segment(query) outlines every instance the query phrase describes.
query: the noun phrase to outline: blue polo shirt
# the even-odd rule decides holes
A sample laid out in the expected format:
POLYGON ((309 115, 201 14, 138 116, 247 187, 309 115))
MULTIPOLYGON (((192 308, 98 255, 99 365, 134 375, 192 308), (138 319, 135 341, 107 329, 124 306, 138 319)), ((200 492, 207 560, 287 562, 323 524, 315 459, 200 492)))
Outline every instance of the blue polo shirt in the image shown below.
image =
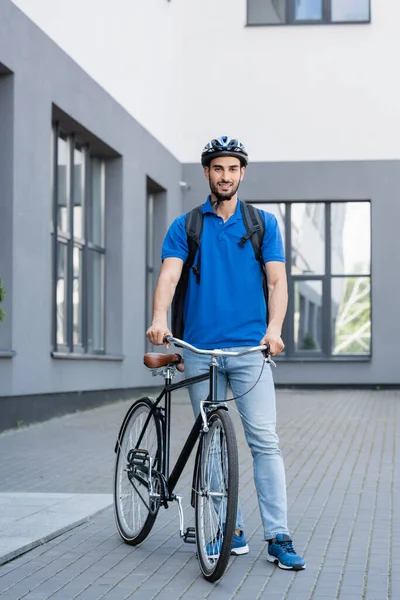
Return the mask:
MULTIPOLYGON (((249 345, 258 345, 266 331, 266 306, 262 283, 262 272, 249 239, 242 249, 238 244, 246 230, 241 213, 239 200, 235 212, 226 222, 213 211, 209 197, 202 207, 203 216, 203 227, 200 244, 201 260, 200 283, 196 283, 196 276, 190 270, 189 283, 185 301, 184 318, 185 327, 184 340, 202 349, 210 349, 249 345)), ((188 254, 187 235, 185 231, 185 213, 172 223, 163 242, 162 253, 162 260, 173 257, 186 261, 188 254)), ((284 250, 277 220, 273 214, 262 211, 265 222, 265 233, 262 248, 263 262, 276 261, 285 262, 284 250)), ((197 265, 197 255, 194 264, 197 265)))

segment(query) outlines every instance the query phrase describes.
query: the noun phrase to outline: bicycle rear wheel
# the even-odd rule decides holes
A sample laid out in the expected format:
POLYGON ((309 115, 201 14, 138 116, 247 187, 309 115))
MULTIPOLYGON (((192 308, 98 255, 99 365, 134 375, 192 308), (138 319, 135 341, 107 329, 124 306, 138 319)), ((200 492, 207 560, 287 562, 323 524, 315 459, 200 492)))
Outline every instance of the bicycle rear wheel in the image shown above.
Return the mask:
POLYGON ((161 419, 158 413, 154 413, 149 417, 154 402, 148 398, 141 398, 131 408, 119 436, 114 477, 114 505, 117 527, 120 534, 124 541, 132 545, 137 545, 145 539, 151 530, 157 516, 159 505, 159 499, 150 495, 149 473, 154 493, 161 493, 158 477, 152 472, 161 471, 162 451, 162 426, 161 419), (146 428, 140 440, 140 438, 146 424, 146 428))
POLYGON ((209 430, 203 437, 201 441, 202 446, 199 456, 195 503, 196 537, 197 552, 202 572, 206 580, 214 582, 221 578, 227 566, 229 560, 235 527, 238 501, 238 455, 236 437, 232 421, 226 409, 218 409, 209 416, 209 430))

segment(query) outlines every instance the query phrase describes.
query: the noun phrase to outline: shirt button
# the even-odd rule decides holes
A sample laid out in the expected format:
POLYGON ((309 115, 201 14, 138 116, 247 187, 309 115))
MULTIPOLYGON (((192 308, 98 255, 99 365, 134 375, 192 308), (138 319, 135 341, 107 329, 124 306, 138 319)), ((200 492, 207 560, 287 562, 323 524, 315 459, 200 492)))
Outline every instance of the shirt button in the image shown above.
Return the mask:
POLYGON ((219 221, 219 224, 222 225, 222 221, 219 221))

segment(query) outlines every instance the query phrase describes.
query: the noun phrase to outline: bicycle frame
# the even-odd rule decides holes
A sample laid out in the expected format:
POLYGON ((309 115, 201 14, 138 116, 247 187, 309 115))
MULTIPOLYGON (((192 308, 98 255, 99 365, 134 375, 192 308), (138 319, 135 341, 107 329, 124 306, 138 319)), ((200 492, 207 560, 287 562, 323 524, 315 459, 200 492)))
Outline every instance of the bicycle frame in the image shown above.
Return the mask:
MULTIPOLYGON (((201 413, 197 418, 192 428, 180 453, 171 473, 169 472, 171 411, 171 395, 174 391, 202 381, 209 380, 210 383, 209 394, 207 401, 210 405, 218 403, 216 399, 217 391, 217 384, 218 364, 216 358, 212 356, 209 372, 201 375, 186 379, 176 383, 172 383, 172 369, 168 366, 166 375, 164 388, 156 400, 153 407, 150 411, 137 442, 136 447, 139 448, 141 441, 151 417, 155 412, 160 411, 159 404, 165 396, 165 420, 163 424, 163 441, 162 474, 165 480, 168 496, 167 501, 171 501, 175 499, 173 492, 178 481, 190 457, 192 451, 202 430, 204 421, 201 413)), ((121 427, 121 431, 123 430, 124 422, 121 427)))
MULTIPOLYGON (((163 341, 168 345, 173 344, 188 351, 208 357, 203 364, 206 373, 172 383, 176 368, 182 362, 181 355, 150 353, 144 355, 144 364, 154 370, 152 375, 163 374, 164 384, 157 398, 144 397, 131 404, 122 422, 115 446, 116 460, 114 483, 114 504, 117 528, 124 541, 134 546, 143 542, 152 530, 160 507, 168 508, 171 502, 177 502, 180 536, 184 542, 196 544, 201 570, 207 581, 217 581, 224 573, 231 553, 238 502, 238 453, 234 425, 228 413, 225 397, 219 399, 217 387, 219 364, 218 357, 238 357, 258 351, 263 352, 265 362, 271 362, 268 345, 230 349, 201 349, 172 336, 166 336, 163 341), (170 465, 171 440, 172 392, 206 381, 199 391, 200 412, 180 450, 179 455, 172 469, 170 465), (195 526, 185 527, 183 499, 175 489, 195 446, 196 452, 191 489, 190 505, 195 509, 195 526)), ((252 387, 243 394, 229 399, 237 400, 253 389, 259 381, 264 367, 263 363, 259 376, 252 387)))
MULTIPOLYGON (((174 369, 172 365, 167 366, 164 373, 165 381, 164 388, 154 403, 146 419, 136 444, 136 449, 140 448, 141 441, 152 416, 157 413, 157 417, 161 419, 162 433, 162 442, 163 450, 161 470, 160 474, 164 481, 164 503, 177 499, 173 492, 201 432, 207 432, 207 418, 204 409, 204 402, 211 408, 221 403, 217 401, 217 384, 218 366, 217 357, 222 355, 227 356, 239 356, 253 352, 260 351, 267 352, 266 361, 276 365, 271 358, 268 345, 253 347, 249 351, 233 352, 221 352, 216 350, 211 353, 209 372, 172 384, 174 369), (201 403, 200 414, 196 420, 182 449, 171 473, 169 464, 170 452, 171 399, 171 392, 205 380, 209 380, 209 395, 206 401, 201 403), (158 406, 165 396, 165 417, 162 416, 162 409, 158 406)), ((120 429, 114 452, 118 451, 124 429, 131 415, 133 404, 126 414, 120 429)), ((165 340, 170 343, 178 342, 180 346, 201 354, 209 354, 208 352, 197 349, 189 344, 168 336, 165 340)))

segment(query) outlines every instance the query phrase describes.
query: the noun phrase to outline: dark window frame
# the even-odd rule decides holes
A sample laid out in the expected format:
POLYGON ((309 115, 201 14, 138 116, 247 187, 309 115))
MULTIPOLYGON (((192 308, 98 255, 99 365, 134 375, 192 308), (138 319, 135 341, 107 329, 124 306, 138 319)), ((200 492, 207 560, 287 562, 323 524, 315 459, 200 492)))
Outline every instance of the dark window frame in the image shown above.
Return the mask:
POLYGON ((256 0, 247 0, 246 7, 246 27, 265 27, 270 26, 272 27, 314 25, 340 25, 355 24, 362 25, 371 23, 371 0, 368 0, 368 8, 369 18, 365 20, 352 20, 332 21, 332 0, 322 0, 322 18, 319 20, 295 20, 295 0, 285 0, 286 4, 286 21, 277 23, 265 22, 249 23, 249 3, 256 0))
POLYGON ((340 273, 332 273, 331 254, 332 245, 331 226, 331 209, 333 204, 354 203, 369 203, 371 212, 371 201, 366 199, 359 200, 349 199, 345 200, 319 200, 286 201, 278 200, 255 201, 247 200, 252 204, 268 211, 268 205, 285 204, 284 218, 285 238, 286 270, 288 285, 288 304, 286 317, 283 324, 282 337, 285 342, 285 352, 278 358, 281 360, 322 361, 352 361, 356 360, 367 361, 372 360, 373 346, 373 338, 372 325, 373 321, 372 288, 372 221, 370 217, 370 268, 368 273, 356 273, 352 274, 340 273), (370 352, 363 354, 334 354, 332 347, 332 280, 348 278, 368 278, 370 282, 370 315, 371 325, 370 352), (310 273, 298 274, 292 274, 292 205, 299 204, 319 204, 324 205, 324 213, 325 267, 323 275, 310 273), (311 351, 295 349, 295 326, 294 321, 295 283, 299 281, 311 281, 322 281, 322 315, 321 350, 311 351))
MULTIPOLYGON (((90 239, 89 228, 92 206, 91 196, 92 192, 91 173, 91 159, 100 159, 104 171, 106 159, 92 152, 91 144, 86 141, 78 134, 65 131, 57 120, 53 124, 52 133, 52 218, 51 222, 53 279, 52 288, 52 343, 53 353, 77 355, 105 355, 106 351, 105 328, 105 282, 103 277, 103 312, 102 316, 103 340, 103 348, 93 349, 89 343, 89 327, 88 318, 90 289, 89 274, 89 253, 94 251, 104 256, 106 255, 106 240, 102 241, 103 245, 94 244, 90 239), (67 175, 69 187, 68 222, 68 231, 62 231, 58 227, 58 141, 60 137, 68 141, 69 161, 69 166, 67 175), (66 321, 66 343, 57 343, 57 286, 59 253, 58 248, 59 243, 65 244, 67 248, 67 280, 66 321), (84 169, 83 220, 82 237, 74 237, 74 155, 75 149, 82 150, 84 158, 84 169), (81 262, 80 315, 82 336, 81 343, 74 343, 73 287, 74 275, 73 253, 76 247, 81 253, 81 262)), ((103 228, 105 225, 105 208, 103 204, 103 228)))

